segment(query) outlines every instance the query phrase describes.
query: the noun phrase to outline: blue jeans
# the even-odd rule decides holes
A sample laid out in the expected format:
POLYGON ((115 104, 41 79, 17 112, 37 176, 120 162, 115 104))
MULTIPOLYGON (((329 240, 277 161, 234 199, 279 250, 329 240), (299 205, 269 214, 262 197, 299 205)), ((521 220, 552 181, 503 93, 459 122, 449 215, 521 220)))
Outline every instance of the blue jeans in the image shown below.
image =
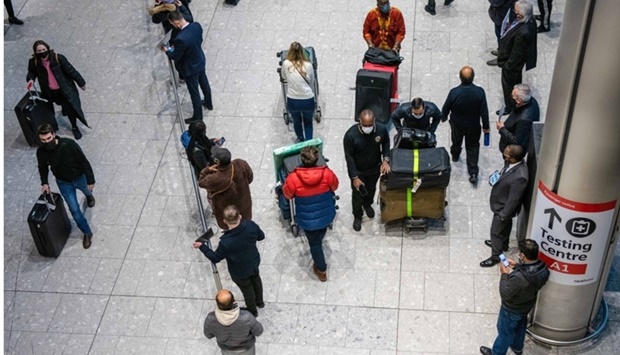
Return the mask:
POLYGON ((494 343, 492 351, 493 355, 505 355, 509 347, 516 352, 523 352, 524 342, 526 333, 527 323, 527 314, 521 314, 513 312, 502 306, 499 313, 497 324, 498 335, 494 343))
POLYGON ((73 217, 79 229, 85 234, 91 234, 92 232, 86 218, 80 208, 77 198, 76 190, 80 190, 86 196, 92 196, 92 192, 88 189, 85 175, 83 173, 80 177, 70 182, 62 181, 58 179, 56 180, 60 193, 66 202, 73 217))
POLYGON ((288 110, 292 116, 295 133, 300 141, 311 140, 313 136, 313 119, 315 106, 315 102, 314 98, 303 100, 292 99, 287 97, 288 110), (303 123, 303 129, 302 126, 302 121, 303 123))
POLYGON ((323 228, 318 230, 304 230, 310 246, 310 250, 312 258, 318 270, 322 271, 326 271, 327 267, 323 251, 322 242, 328 228, 323 228))
POLYGON ((201 98, 199 90, 199 86, 202 91, 205 98, 205 106, 209 109, 213 109, 211 91, 207 76, 204 70, 198 74, 190 75, 185 77, 186 84, 192 103, 193 111, 193 119, 198 120, 203 120, 203 115, 201 98))

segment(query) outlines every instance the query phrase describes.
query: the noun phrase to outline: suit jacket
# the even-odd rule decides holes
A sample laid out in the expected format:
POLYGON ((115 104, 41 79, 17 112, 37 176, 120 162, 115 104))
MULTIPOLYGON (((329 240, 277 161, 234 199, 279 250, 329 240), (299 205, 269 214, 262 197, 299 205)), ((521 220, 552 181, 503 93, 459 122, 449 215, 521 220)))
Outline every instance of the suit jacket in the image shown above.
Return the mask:
POLYGON ((533 122, 538 122, 540 117, 540 110, 536 99, 532 97, 528 103, 514 109, 504 123, 504 127, 499 130, 500 137, 499 146, 500 153, 503 152, 507 145, 512 144, 516 144, 521 145, 524 150, 528 151, 533 122))
POLYGON ((205 56, 201 47, 203 31, 201 25, 197 21, 189 24, 178 33, 175 39, 170 41, 174 49, 173 51, 167 51, 166 53, 169 58, 175 61, 175 65, 180 74, 185 77, 197 74, 205 70, 206 62, 205 56))
POLYGON ((518 24, 505 34, 500 40, 498 54, 498 66, 505 70, 521 72, 526 65, 526 71, 536 67, 537 57, 537 40, 536 23, 532 19, 530 22, 518 24))
POLYGON ((521 162, 503 174, 492 188, 490 196, 490 206, 493 213, 499 215, 500 219, 504 220, 512 218, 519 212, 523 198, 524 193, 528 184, 528 168, 524 161, 521 162))

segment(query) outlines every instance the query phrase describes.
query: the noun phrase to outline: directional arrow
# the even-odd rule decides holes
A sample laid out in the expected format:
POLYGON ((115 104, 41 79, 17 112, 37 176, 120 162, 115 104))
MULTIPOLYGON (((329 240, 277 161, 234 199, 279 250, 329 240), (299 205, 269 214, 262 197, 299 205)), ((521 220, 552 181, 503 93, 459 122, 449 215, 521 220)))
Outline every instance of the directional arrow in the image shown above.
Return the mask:
POLYGON ((558 222, 561 222, 562 220, 560 216, 554 208, 544 209, 544 214, 549 214, 549 219, 548 228, 551 229, 553 228, 554 218, 558 220, 558 222))

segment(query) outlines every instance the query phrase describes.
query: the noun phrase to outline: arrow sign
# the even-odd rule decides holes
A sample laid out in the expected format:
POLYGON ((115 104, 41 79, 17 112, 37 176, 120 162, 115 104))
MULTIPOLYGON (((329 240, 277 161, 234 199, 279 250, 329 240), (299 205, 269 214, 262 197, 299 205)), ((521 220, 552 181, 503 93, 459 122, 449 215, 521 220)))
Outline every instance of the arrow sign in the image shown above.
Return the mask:
POLYGON ((557 222, 561 222, 562 220, 560 216, 554 208, 549 208, 544 210, 544 214, 549 214, 549 218, 548 227, 549 229, 553 229, 554 218, 555 218, 559 221, 557 222))

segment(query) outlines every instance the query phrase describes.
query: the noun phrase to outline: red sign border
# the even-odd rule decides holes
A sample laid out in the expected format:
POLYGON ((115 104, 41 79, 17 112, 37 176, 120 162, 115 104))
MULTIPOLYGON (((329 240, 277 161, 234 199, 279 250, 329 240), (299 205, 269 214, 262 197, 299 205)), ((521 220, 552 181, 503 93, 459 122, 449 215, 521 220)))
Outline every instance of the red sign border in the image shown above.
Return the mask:
POLYGON ((539 190, 550 200, 557 205, 564 208, 576 211, 592 213, 614 210, 617 202, 617 200, 601 203, 585 203, 573 201, 562 197, 558 195, 546 187, 543 182, 539 179, 539 190))

